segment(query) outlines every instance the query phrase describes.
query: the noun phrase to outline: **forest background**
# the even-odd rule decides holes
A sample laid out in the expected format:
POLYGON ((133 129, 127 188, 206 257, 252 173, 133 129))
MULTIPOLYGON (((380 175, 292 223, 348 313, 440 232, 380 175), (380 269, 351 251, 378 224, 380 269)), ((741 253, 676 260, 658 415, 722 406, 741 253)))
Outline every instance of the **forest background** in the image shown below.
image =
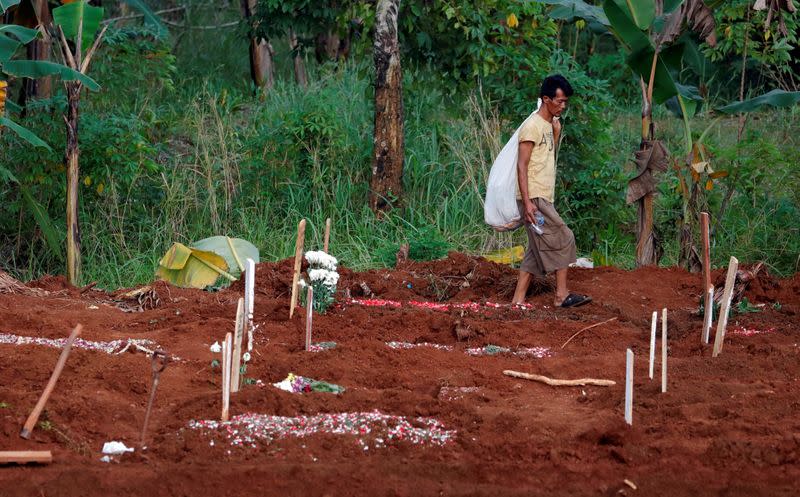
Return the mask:
MULTIPOLYGON (((161 255, 175 242, 187 243, 220 233, 249 240, 260 248, 262 261, 292 256, 297 221, 308 218, 307 247, 321 246, 325 219, 332 218, 331 252, 355 270, 392 265, 400 243, 409 243, 413 259, 436 258, 453 249, 478 254, 525 243, 523 232, 497 233, 483 223, 482 197, 493 158, 521 121, 535 108, 540 82, 546 74, 563 73, 576 89, 564 122, 565 136, 559 160, 556 206, 576 234, 579 251, 597 264, 635 268, 637 211, 625 201, 628 182, 635 174, 633 154, 642 139, 640 78, 626 65, 626 47, 603 26, 574 11, 601 2, 494 0, 402 0, 397 20, 402 69, 405 145, 401 197, 396 208, 376 214, 369 205, 373 144, 375 66, 372 60, 376 2, 328 2, 260 0, 258 4, 203 0, 102 3, 106 32, 88 75, 102 87, 97 91, 83 90, 80 105, 80 220, 83 268, 81 282, 112 288, 150 282, 161 255), (271 70, 267 81, 251 74, 251 48, 267 46, 271 70)), ((800 269, 800 108, 762 108, 745 116, 718 112, 722 106, 779 89, 789 92, 800 90, 800 50, 797 46, 798 13, 780 10, 780 26, 771 10, 753 10, 753 0, 711 1, 717 42, 713 47, 700 36, 685 34, 688 48, 672 76, 693 94, 691 112, 673 98, 652 108, 656 134, 670 152, 669 168, 658 174, 653 221, 661 266, 682 263, 680 242, 692 185, 703 196, 698 206, 712 215, 712 263, 724 264, 732 253, 742 261, 764 260, 772 273, 785 276, 800 269)), ((67 93, 58 79, 45 99, 37 96, 26 79, 4 74, 9 83, 6 113, 50 146, 35 146, 5 129, 0 136, 0 266, 22 280, 65 273, 66 195, 64 118, 68 105, 67 93)))

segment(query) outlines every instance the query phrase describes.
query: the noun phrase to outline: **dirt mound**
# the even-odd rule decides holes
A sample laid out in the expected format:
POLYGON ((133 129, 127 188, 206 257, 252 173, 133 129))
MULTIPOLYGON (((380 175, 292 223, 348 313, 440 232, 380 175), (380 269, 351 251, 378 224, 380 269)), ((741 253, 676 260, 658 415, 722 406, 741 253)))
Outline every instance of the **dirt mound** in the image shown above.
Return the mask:
POLYGON ((784 280, 760 276, 744 294, 760 311, 732 315, 722 355, 712 360, 709 347, 700 344, 702 277, 679 269, 647 267, 630 272, 612 268, 570 271, 571 290, 592 295, 594 303, 577 309, 553 309, 548 280, 530 294, 529 308, 507 306, 516 278, 515 269, 455 252, 442 261, 403 263, 398 269, 354 272, 342 267, 337 306, 314 318, 314 342, 337 342, 334 348, 318 353, 303 352, 304 309, 287 318, 293 260, 259 263, 256 268, 255 345, 241 391, 232 397, 231 415, 272 415, 237 425, 240 432, 191 428, 220 418, 220 372, 208 347, 232 330, 242 281, 218 292, 179 289, 158 281, 150 285, 160 302, 154 307, 126 313, 117 306, 120 296, 134 289, 109 293, 92 288, 82 293, 57 277, 46 277, 29 285, 62 293, 43 296, 0 294, 0 446, 5 450, 53 450, 52 466, 0 468, 0 496, 31 495, 87 496, 115 494, 156 496, 250 495, 256 487, 284 495, 796 495, 800 479, 798 407, 800 276, 784 280), (99 461, 102 443, 115 439, 136 447, 150 389, 150 362, 141 347, 167 349, 174 358, 162 375, 149 428, 148 447, 108 464, 99 461), (78 321, 84 326, 84 346, 75 348, 30 442, 18 437, 19 430, 47 380, 60 351, 46 344, 66 336, 78 321), (659 381, 648 379, 650 315, 666 306, 669 310, 669 389, 662 395, 659 381), (552 387, 502 375, 507 369, 565 378, 595 377, 616 380, 615 387, 552 387), (288 393, 271 386, 291 372, 344 386, 344 394, 288 393), (635 351, 634 426, 623 423, 625 348, 635 351), (327 432, 308 420, 366 419, 395 420, 355 435, 344 428, 327 432), (456 434, 441 446, 425 441, 433 429, 456 434), (567 339, 586 326, 607 321, 582 333, 562 348, 567 339), (245 433, 272 433, 241 444, 245 433))

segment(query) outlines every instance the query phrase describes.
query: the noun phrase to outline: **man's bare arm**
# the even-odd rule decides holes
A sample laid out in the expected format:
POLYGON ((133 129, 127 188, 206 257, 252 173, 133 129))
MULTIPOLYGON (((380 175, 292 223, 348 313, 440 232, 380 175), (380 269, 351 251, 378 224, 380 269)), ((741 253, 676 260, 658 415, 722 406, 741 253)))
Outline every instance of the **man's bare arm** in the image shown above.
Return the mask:
POLYGON ((531 201, 529 197, 528 186, 528 165, 533 147, 533 142, 528 141, 524 141, 519 143, 518 159, 517 168, 518 183, 522 201, 524 208, 524 221, 527 223, 535 223, 535 214, 537 210, 536 206, 531 201))

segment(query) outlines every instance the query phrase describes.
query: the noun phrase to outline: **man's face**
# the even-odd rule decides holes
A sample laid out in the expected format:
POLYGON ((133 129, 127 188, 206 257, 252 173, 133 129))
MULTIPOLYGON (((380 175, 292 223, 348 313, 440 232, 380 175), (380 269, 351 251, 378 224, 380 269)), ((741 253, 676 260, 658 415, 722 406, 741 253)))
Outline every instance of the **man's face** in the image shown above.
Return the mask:
POLYGON ((546 96, 543 99, 544 104, 546 105, 548 110, 553 116, 560 117, 562 113, 566 108, 568 101, 568 97, 564 95, 563 89, 557 88, 555 97, 553 98, 546 96))

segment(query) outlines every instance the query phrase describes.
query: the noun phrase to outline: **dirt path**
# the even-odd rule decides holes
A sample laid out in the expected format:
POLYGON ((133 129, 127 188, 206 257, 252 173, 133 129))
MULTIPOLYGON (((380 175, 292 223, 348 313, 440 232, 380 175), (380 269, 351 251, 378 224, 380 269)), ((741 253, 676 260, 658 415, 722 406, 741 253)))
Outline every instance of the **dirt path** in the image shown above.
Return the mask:
POLYGON ((435 420, 456 435, 443 445, 385 438, 383 426, 361 435, 319 434, 232 446, 224 431, 189 429, 190 420, 217 420, 220 412, 219 369, 212 369, 210 345, 232 329, 240 284, 215 294, 154 284, 161 304, 144 312, 126 313, 111 305, 111 296, 96 289, 81 294, 56 277, 31 283, 51 292, 49 296, 0 295, 0 449, 53 450, 54 463, 48 466, 0 467, 0 497, 12 496, 379 495, 743 495, 795 496, 800 490, 800 274, 786 280, 760 279, 747 292, 749 301, 764 305, 759 312, 732 316, 723 355, 712 360, 710 347, 700 345, 700 277, 677 269, 648 268, 630 272, 609 268, 573 271, 573 289, 594 296, 594 303, 575 310, 552 309, 545 284, 530 299, 530 310, 492 306, 508 301, 515 281, 514 270, 457 253, 442 261, 410 264, 394 271, 343 272, 339 299, 392 299, 400 308, 344 304, 315 319, 314 342, 336 341, 336 349, 317 353, 302 352, 304 311, 289 322, 287 309, 291 261, 259 264, 256 275, 256 352, 245 376, 263 385, 248 384, 232 398, 231 413, 292 417, 373 411, 406 418, 416 430, 435 420), (148 339, 180 358, 163 373, 150 426, 149 449, 122 456, 119 462, 101 463, 100 449, 105 441, 118 440, 136 446, 150 386, 150 362, 144 353, 128 351, 119 355, 75 348, 30 442, 18 437, 19 430, 47 380, 60 350, 42 345, 1 343, 3 334, 39 338, 62 338, 80 321, 87 341, 148 339), (662 395, 659 382, 646 378, 650 314, 669 307, 669 391, 662 395), (291 372, 345 386, 345 394, 290 394, 270 386, 291 372), (553 387, 501 375, 505 368, 560 378, 597 377, 618 381, 614 387, 553 387), (633 428, 623 422, 625 348, 636 353, 633 428), (466 350, 491 345, 540 351, 532 355, 468 355, 466 350), (476 303, 475 308, 426 309, 409 302, 476 303), (385 344, 392 341, 446 345, 452 350, 429 347, 394 349, 385 344), (561 345, 580 328, 612 318, 617 319, 583 333, 562 350, 561 345))

